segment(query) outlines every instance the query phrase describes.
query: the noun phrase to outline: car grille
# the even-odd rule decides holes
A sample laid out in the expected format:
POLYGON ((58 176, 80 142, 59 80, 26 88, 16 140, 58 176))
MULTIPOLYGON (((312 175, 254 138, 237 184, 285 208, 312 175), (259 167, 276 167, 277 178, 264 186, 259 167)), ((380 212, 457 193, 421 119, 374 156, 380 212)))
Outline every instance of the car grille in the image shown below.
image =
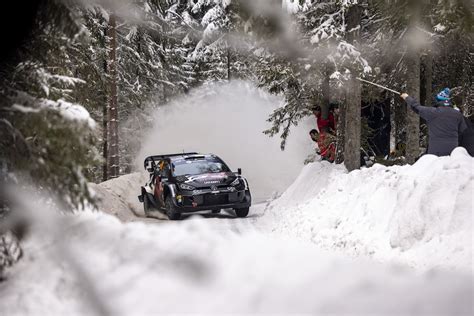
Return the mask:
POLYGON ((204 204, 207 205, 211 205, 228 204, 228 195, 226 194, 214 195, 208 194, 204 196, 204 204))
POLYGON ((215 189, 220 190, 226 189, 226 188, 230 186, 223 184, 215 184, 217 185, 203 187, 199 187, 198 189, 203 190, 211 190, 211 191, 215 189))
POLYGON ((231 192, 233 193, 210 194, 205 194, 193 196, 183 196, 182 205, 187 207, 200 206, 207 206, 211 207, 217 205, 224 205, 238 202, 242 202, 245 196, 245 192, 231 192))

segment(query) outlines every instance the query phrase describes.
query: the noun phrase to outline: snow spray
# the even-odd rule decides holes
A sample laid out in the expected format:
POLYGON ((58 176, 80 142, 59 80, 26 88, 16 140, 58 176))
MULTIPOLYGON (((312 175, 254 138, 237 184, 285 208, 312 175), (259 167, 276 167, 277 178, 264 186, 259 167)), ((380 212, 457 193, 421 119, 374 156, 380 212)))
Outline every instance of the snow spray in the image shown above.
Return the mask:
POLYGON ((143 170, 143 159, 151 154, 188 152, 212 153, 221 157, 233 171, 242 168, 243 174, 249 181, 254 202, 270 198, 275 192, 282 193, 296 178, 302 169, 305 158, 315 149, 307 133, 316 125, 314 117, 308 117, 297 126, 292 128, 285 151, 280 150, 280 136, 270 137, 261 133, 272 125, 266 121, 275 109, 284 104, 283 98, 268 93, 255 87, 252 83, 241 81, 233 81, 229 83, 219 83, 207 85, 193 90, 185 96, 176 99, 165 105, 153 105, 153 127, 143 139, 141 149, 135 160, 137 170, 143 170))

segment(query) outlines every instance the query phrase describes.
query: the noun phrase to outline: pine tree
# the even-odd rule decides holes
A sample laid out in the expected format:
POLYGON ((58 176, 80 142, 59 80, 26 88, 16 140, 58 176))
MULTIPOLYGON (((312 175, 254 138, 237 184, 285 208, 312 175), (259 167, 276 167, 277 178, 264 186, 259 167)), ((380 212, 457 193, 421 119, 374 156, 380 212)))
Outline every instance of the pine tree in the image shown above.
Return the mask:
MULTIPOLYGON (((294 27, 300 37, 294 43, 286 46, 299 45, 299 51, 292 53, 283 51, 279 54, 284 56, 288 55, 292 58, 282 58, 271 52, 261 53, 259 63, 262 67, 256 66, 260 71, 261 86, 267 86, 271 92, 284 93, 287 103, 283 108, 279 109, 270 117, 273 127, 265 132, 271 135, 280 133, 281 126, 282 148, 284 148, 285 140, 292 125, 297 125, 301 118, 310 114, 309 109, 317 104, 323 105, 325 115, 327 115, 329 99, 328 95, 337 95, 339 90, 344 86, 350 86, 349 77, 350 69, 354 69, 353 73, 364 73, 372 71, 367 62, 358 49, 346 40, 346 35, 354 30, 348 28, 346 21, 348 11, 352 7, 356 7, 352 2, 342 1, 332 1, 328 2, 318 1, 309 1, 301 5, 285 2, 283 7, 290 10, 296 22, 294 27), (273 64, 280 63, 279 68, 268 68, 269 63, 273 64), (270 59, 266 63, 264 59, 270 59)), ((338 142, 343 141, 344 125, 339 132, 338 142)), ((338 151, 341 152, 342 144, 338 143, 338 151)), ((343 104, 340 108, 342 112, 347 108, 343 104)), ((337 159, 341 161, 341 154, 337 159)), ((346 116, 342 113, 341 118, 346 116)))
POLYGON ((88 189, 86 176, 88 167, 95 162, 96 153, 93 149, 95 142, 94 128, 95 124, 81 104, 74 103, 74 91, 86 83, 75 75, 75 61, 70 51, 78 47, 83 39, 80 26, 71 8, 61 3, 53 2, 39 11, 29 44, 18 51, 18 63, 6 65, 6 71, 0 83, 3 97, 1 107, 8 110, 4 118, 6 124, 11 126, 14 133, 24 140, 29 153, 28 163, 25 163, 15 148, 2 147, 2 152, 7 153, 9 169, 31 176, 41 189, 48 192, 52 191, 68 206, 76 206, 92 201, 91 193, 88 189))
POLYGON ((116 17, 113 13, 109 19, 108 31, 109 45, 108 71, 109 83, 109 100, 107 110, 107 172, 108 178, 114 178, 118 177, 120 173, 119 164, 119 143, 118 126, 119 122, 118 111, 117 80, 118 75, 117 70, 117 32, 116 17))

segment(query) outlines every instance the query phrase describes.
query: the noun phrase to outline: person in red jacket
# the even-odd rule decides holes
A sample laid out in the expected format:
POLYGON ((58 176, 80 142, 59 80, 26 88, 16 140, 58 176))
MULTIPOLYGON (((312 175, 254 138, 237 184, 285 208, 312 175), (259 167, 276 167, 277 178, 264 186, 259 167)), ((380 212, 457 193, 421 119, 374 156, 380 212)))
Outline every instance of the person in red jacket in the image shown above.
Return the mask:
POLYGON ((322 116, 321 112, 321 108, 320 106, 316 106, 313 110, 313 114, 315 115, 319 132, 331 132, 336 130, 335 125, 335 120, 334 116, 332 112, 329 112, 328 117, 327 119, 323 119, 322 116))
POLYGON ((322 160, 326 160, 332 163, 335 159, 335 146, 334 144, 328 136, 329 134, 323 133, 325 132, 319 133, 315 128, 308 133, 313 141, 317 143, 319 149, 319 153, 322 158, 322 160))
POLYGON ((320 105, 313 108, 313 114, 315 115, 319 132, 318 137, 318 146, 321 152, 321 157, 325 160, 332 162, 335 160, 335 146, 333 140, 335 134, 336 128, 336 124, 334 116, 332 112, 333 111, 329 112, 327 120, 322 118, 321 109, 320 105))

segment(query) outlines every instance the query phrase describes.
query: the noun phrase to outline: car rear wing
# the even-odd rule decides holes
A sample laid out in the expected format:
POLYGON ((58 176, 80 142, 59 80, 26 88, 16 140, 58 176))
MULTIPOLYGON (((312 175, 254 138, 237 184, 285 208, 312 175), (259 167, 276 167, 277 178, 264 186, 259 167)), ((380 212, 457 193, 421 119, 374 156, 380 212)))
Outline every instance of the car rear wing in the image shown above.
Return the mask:
POLYGON ((189 152, 187 153, 165 154, 166 155, 155 155, 147 157, 144 161, 144 168, 149 172, 153 172, 155 167, 156 167, 156 163, 166 158, 180 156, 195 155, 199 153, 195 152, 189 152))

